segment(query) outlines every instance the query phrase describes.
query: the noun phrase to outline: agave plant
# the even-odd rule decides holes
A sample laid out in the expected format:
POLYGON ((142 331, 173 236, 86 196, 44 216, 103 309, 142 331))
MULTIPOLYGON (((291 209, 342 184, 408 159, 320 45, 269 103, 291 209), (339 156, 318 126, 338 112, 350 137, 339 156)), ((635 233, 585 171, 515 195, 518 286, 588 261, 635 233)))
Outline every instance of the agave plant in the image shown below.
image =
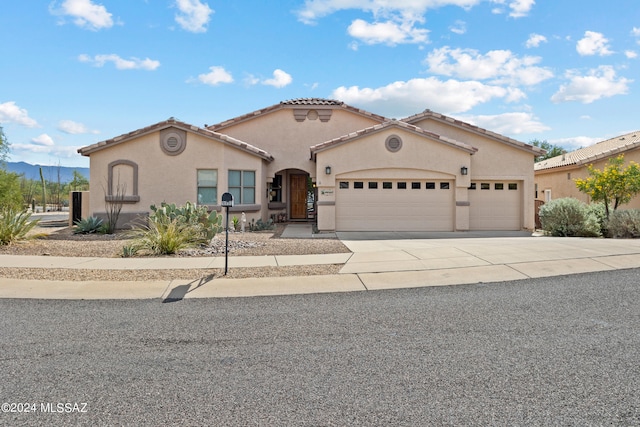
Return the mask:
POLYGON ((7 207, 0 208, 0 245, 9 245, 14 242, 19 240, 23 240, 28 238, 27 234, 38 224, 39 219, 31 220, 31 213, 24 210, 17 213, 13 208, 7 207))
POLYGON ((101 230, 103 226, 103 220, 97 217, 88 217, 79 220, 75 222, 75 227, 73 231, 74 234, 84 234, 95 233, 101 230))

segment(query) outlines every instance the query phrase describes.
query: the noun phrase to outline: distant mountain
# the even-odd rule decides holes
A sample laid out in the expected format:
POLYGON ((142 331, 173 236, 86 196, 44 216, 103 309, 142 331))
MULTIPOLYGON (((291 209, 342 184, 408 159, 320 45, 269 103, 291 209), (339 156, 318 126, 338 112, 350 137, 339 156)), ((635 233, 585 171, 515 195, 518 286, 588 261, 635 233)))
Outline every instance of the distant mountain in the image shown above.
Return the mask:
POLYGON ((48 166, 34 165, 24 162, 6 162, 6 169, 11 172, 23 175, 28 179, 40 180, 40 175, 39 170, 41 166, 45 181, 58 182, 58 173, 60 174, 60 183, 67 183, 73 181, 73 171, 76 171, 89 180, 89 168, 57 166, 48 166))

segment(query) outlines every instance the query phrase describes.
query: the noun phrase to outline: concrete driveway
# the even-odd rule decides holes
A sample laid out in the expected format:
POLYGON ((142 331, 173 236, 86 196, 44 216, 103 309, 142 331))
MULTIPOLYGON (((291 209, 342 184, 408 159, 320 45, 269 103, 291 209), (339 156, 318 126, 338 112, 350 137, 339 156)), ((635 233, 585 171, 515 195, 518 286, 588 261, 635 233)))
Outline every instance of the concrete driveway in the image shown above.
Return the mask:
POLYGON ((367 289, 376 289, 432 285, 445 285, 503 281, 640 267, 640 240, 534 237, 528 236, 500 237, 500 233, 474 233, 472 237, 465 233, 370 233, 338 233, 338 237, 353 253, 340 272, 342 274, 357 274, 367 289))

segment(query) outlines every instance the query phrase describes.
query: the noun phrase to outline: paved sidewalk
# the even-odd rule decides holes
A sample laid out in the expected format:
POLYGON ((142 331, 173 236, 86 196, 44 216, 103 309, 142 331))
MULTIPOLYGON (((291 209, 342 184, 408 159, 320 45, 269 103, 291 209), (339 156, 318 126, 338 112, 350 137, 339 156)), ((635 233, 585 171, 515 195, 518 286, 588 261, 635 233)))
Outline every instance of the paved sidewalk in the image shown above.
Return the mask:
MULTIPOLYGON (((0 278, 0 298, 97 299, 159 298, 166 301, 174 301, 186 298, 206 298, 358 291, 429 286, 438 286, 507 281, 530 278, 633 268, 640 268, 640 240, 533 237, 481 237, 470 238, 464 233, 449 233, 455 236, 415 234, 388 235, 353 233, 337 233, 352 253, 338 254, 243 257, 229 257, 229 268, 319 264, 343 264, 340 274, 323 276, 229 279, 175 280, 144 282, 103 282, 99 281, 73 282, 52 280, 36 281, 0 278)), ((0 267, 23 267, 89 269, 171 269, 224 268, 224 257, 182 258, 77 258, 0 255, 0 267)), ((296 233, 310 233, 310 230, 296 230, 296 233)))

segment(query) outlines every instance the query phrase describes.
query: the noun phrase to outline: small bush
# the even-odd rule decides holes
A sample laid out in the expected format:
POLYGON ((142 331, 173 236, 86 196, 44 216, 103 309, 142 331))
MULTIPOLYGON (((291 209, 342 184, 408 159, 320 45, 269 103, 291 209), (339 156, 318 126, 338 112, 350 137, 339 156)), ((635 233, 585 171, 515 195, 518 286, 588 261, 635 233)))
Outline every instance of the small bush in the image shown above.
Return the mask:
POLYGON ((123 249, 123 256, 130 256, 140 251, 146 252, 152 255, 161 255, 174 254, 180 250, 191 247, 195 247, 207 242, 206 235, 201 226, 197 227, 166 216, 150 217, 147 224, 136 227, 130 234, 135 240, 127 249, 123 249))
POLYGON ((595 213, 590 211, 588 205, 574 198, 563 198, 551 201, 540 208, 540 220, 544 231, 553 236, 568 237, 572 236, 591 237, 601 236, 601 225, 595 213))
POLYGON ((634 210, 617 210, 611 213, 608 221, 606 225, 609 236, 615 238, 635 238, 640 237, 640 210, 632 209, 634 210))
POLYGON ((0 211, 0 245, 9 245, 16 241, 28 239, 27 235, 38 223, 40 219, 30 220, 32 214, 24 210, 18 212, 10 207, 3 207, 0 211))
POLYGON ((168 204, 164 202, 158 208, 153 204, 150 208, 153 212, 150 217, 152 219, 166 217, 171 220, 176 220, 181 223, 194 227, 204 233, 206 238, 210 240, 219 232, 222 230, 222 216, 215 211, 208 213, 206 206, 197 206, 189 202, 182 206, 177 206, 174 204, 168 204))
POLYGON ((103 224, 103 220, 97 217, 88 217, 82 219, 75 222, 75 227, 73 230, 73 234, 88 234, 100 232, 104 230, 103 224))
POLYGON ((250 226, 250 230, 252 231, 256 231, 273 230, 275 226, 274 225, 273 221, 270 217, 267 221, 268 222, 264 222, 260 219, 259 218, 254 224, 253 220, 250 226))

